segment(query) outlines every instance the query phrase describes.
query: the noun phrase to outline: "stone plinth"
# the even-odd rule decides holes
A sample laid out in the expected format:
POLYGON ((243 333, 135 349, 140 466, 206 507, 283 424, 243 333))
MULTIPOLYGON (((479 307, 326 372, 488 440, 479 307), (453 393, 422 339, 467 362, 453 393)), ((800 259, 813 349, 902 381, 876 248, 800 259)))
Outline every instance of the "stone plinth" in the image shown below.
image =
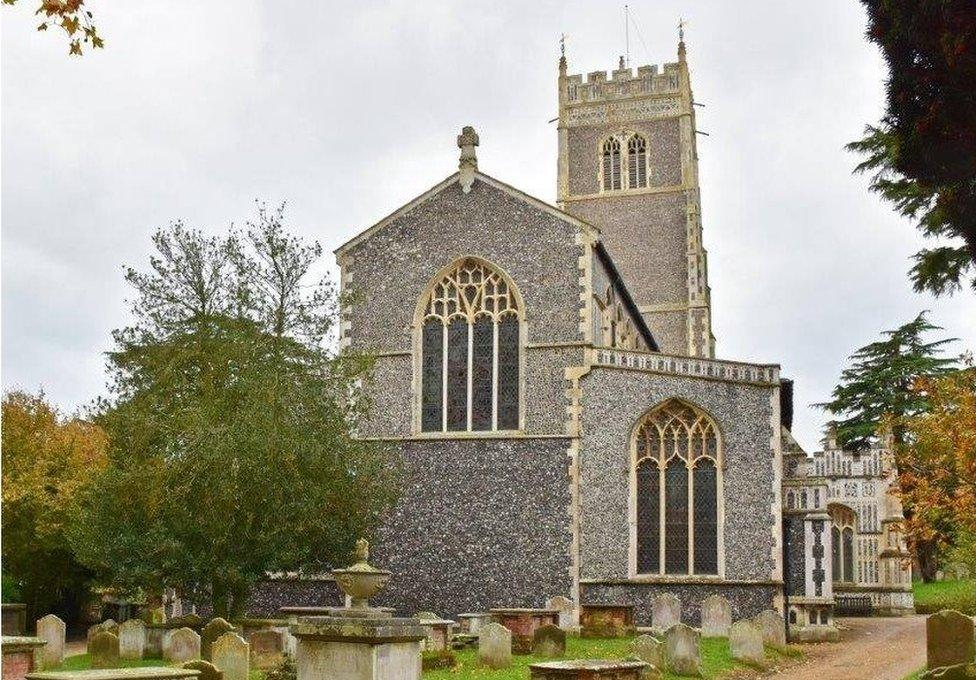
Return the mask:
POLYGON ((443 651, 451 648, 452 630, 456 623, 455 621, 451 620, 442 619, 438 617, 430 618, 418 614, 414 618, 427 630, 427 638, 425 644, 426 651, 443 651))
POLYGON ((567 679, 582 680, 640 680, 642 671, 649 667, 646 663, 639 661, 617 660, 571 660, 567 661, 547 662, 530 665, 530 677, 534 680, 563 680, 567 679))
POLYGON ((633 605, 615 604, 582 604, 580 610, 580 635, 584 638, 605 638, 633 636, 636 630, 634 622, 634 609, 633 605))
POLYGON ((3 635, 0 645, 2 652, 2 674, 3 680, 23 680, 27 674, 40 668, 42 651, 46 643, 44 639, 36 637, 14 636, 3 635))
POLYGON ((332 680, 419 680, 421 673, 421 651, 427 632, 417 620, 401 618, 358 618, 351 616, 333 616, 329 617, 301 617, 291 627, 291 632, 297 639, 297 680, 316 680, 323 677, 332 680))
POLYGON ((478 635, 480 629, 492 621, 491 614, 487 612, 479 613, 463 613, 458 615, 459 627, 461 632, 473 635, 478 635))
MULTIPOLYGON (((279 608, 279 612, 286 618, 289 624, 297 623, 299 617, 321 617, 342 615, 342 612, 351 611, 347 608, 338 606, 290 606, 279 608)), ((395 610, 390 607, 378 607, 369 609, 372 611, 380 612, 387 617, 393 617, 395 610)))
POLYGON ((512 632, 512 654, 531 654, 534 634, 537 629, 545 625, 558 625, 560 611, 553 609, 511 608, 500 608, 490 610, 492 622, 499 623, 512 632))

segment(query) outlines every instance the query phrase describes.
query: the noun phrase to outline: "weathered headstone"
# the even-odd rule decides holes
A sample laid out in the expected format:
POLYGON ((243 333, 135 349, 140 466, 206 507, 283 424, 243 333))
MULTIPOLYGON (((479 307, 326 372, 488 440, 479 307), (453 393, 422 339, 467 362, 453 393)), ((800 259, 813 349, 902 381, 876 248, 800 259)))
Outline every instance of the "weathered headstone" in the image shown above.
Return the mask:
POLYGON ((105 621, 94 625, 88 628, 87 633, 87 641, 89 644, 95 635, 100 632, 110 632, 116 635, 119 634, 118 625, 112 618, 105 621))
POLYGON ((200 658, 200 652, 201 640, 199 634, 189 628, 181 628, 171 632, 165 639, 164 644, 163 655, 165 660, 174 663, 179 663, 200 658))
POLYGON ((255 667, 263 670, 271 668, 280 663, 284 650, 284 636, 280 630, 259 630, 250 634, 248 638, 252 663, 255 667))
POLYGON ((491 623, 482 627, 479 635, 478 650, 478 658, 480 663, 494 669, 504 668, 512 664, 512 632, 499 623, 491 623))
POLYGON ((182 664, 182 668, 199 671, 200 673, 198 680, 223 680, 224 675, 223 672, 211 663, 200 659, 195 659, 182 664))
POLYGON ((546 608, 558 610, 559 614, 558 626, 566 630, 572 630, 576 625, 577 614, 575 604, 571 599, 564 596, 556 596, 546 601, 546 608))
POLYGON ((764 660, 764 650, 762 629, 755 622, 747 619, 733 623, 729 630, 729 645, 732 658, 755 664, 762 664, 764 660))
POLYGON ((89 645, 89 652, 91 659, 91 668, 95 669, 116 668, 119 664, 119 637, 111 632, 103 631, 96 634, 89 645))
POLYGON ((672 626, 681 622, 681 603, 678 597, 669 593, 665 593, 654 598, 652 605, 652 627, 663 632, 672 626))
POLYGON ((577 659, 566 661, 554 661, 530 664, 529 669, 531 680, 567 680, 571 679, 586 680, 642 680, 646 677, 652 679, 656 676, 647 672, 651 669, 643 662, 629 659, 625 660, 605 659, 577 659))
POLYGON ((166 611, 164 605, 150 610, 148 615, 149 623, 156 624, 161 624, 166 622, 166 611))
POLYGON ((216 617, 207 623, 202 629, 200 633, 201 645, 201 658, 205 660, 211 661, 211 647, 216 640, 227 632, 236 632, 237 629, 231 624, 221 617, 216 617))
POLYGON ((64 661, 66 625, 60 618, 53 614, 49 614, 36 621, 37 637, 43 639, 46 643, 40 652, 40 661, 43 668, 51 668, 59 665, 64 661))
POLYGON ((932 669, 940 667, 971 663, 974 659, 974 625, 972 619, 954 610, 943 610, 928 617, 926 623, 927 661, 927 668, 932 669))
POLYGON ((234 632, 227 632, 220 636, 211 646, 211 661, 217 668, 223 672, 225 680, 248 680, 249 671, 250 651, 248 643, 234 632))
POLYGON ((784 619, 775 610, 767 609, 754 617, 754 621, 758 625, 762 632, 762 638, 765 645, 777 648, 783 648, 787 645, 784 619))
POLYGON ((728 637, 731 624, 731 607, 729 601, 721 595, 712 595, 703 600, 701 612, 701 631, 703 637, 728 637))
POLYGON ((142 659, 145 653, 146 639, 146 627, 143 621, 136 619, 129 619, 119 626, 119 636, 120 657, 124 659, 142 659))
POLYGON ((566 649, 566 631, 560 627, 550 624, 537 628, 533 635, 533 643, 532 652, 534 656, 549 657, 561 657, 565 655, 566 649))
POLYGON ((679 623, 669 627, 665 634, 665 651, 668 667, 674 674, 697 676, 701 673, 700 634, 696 630, 684 624, 679 623))
POLYGON ((632 652, 635 657, 651 665, 657 669, 663 670, 666 666, 665 643, 650 635, 643 634, 635 638, 632 643, 632 652))

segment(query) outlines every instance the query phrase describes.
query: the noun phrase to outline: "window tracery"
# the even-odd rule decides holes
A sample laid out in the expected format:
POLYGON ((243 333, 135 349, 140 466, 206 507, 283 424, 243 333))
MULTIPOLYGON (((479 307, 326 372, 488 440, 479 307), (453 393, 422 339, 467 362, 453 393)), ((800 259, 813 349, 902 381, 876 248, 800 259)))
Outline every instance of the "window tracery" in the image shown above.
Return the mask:
POLYGON ((647 184, 646 141, 642 135, 634 134, 628 141, 628 188, 644 188, 647 184))
POLYGON ((601 162, 601 187, 603 192, 643 188, 648 187, 648 146, 646 137, 638 133, 620 132, 605 139, 600 146, 601 162), (626 165, 624 170, 622 154, 626 152, 626 165))

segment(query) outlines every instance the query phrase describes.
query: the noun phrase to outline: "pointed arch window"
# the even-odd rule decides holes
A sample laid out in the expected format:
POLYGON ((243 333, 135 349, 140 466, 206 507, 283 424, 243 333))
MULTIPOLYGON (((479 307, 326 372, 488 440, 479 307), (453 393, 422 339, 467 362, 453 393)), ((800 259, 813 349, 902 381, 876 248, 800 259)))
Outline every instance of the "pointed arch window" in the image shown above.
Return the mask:
POLYGON ((835 582, 854 582, 854 527, 856 523, 856 518, 852 509, 842 505, 832 504, 828 509, 832 522, 831 534, 832 544, 832 577, 835 582))
POLYGON ((431 287, 423 306, 423 321, 420 335, 421 405, 420 425, 423 432, 514 430, 519 428, 520 372, 520 311, 515 293, 502 275, 488 264, 469 258, 459 263, 431 287))
POLYGON ((611 137, 604 142, 602 151, 603 155, 603 188, 605 191, 612 190, 618 190, 622 188, 621 167, 621 145, 619 140, 615 137, 611 137))
POLYGON ((710 417, 698 408, 675 399, 667 402, 643 417, 635 431, 634 488, 635 501, 634 544, 636 571, 640 574, 718 575, 721 526, 720 502, 722 485, 720 448, 717 427, 710 417))
POLYGON ((645 138, 638 134, 634 134, 628 141, 628 188, 642 188, 647 186, 647 165, 646 150, 647 146, 645 138))

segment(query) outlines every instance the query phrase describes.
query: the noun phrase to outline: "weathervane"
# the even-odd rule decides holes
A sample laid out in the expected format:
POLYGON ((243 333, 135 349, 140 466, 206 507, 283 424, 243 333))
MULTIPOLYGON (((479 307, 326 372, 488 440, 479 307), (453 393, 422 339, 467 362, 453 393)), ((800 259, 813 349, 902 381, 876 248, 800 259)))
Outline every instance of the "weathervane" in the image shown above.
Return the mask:
POLYGON ((678 26, 679 30, 679 41, 682 42, 684 41, 684 28, 688 22, 684 21, 683 18, 679 18, 679 22, 678 26))
POLYGON ((565 57, 565 43, 566 35, 563 33, 560 38, 560 49, 561 57, 565 57))

